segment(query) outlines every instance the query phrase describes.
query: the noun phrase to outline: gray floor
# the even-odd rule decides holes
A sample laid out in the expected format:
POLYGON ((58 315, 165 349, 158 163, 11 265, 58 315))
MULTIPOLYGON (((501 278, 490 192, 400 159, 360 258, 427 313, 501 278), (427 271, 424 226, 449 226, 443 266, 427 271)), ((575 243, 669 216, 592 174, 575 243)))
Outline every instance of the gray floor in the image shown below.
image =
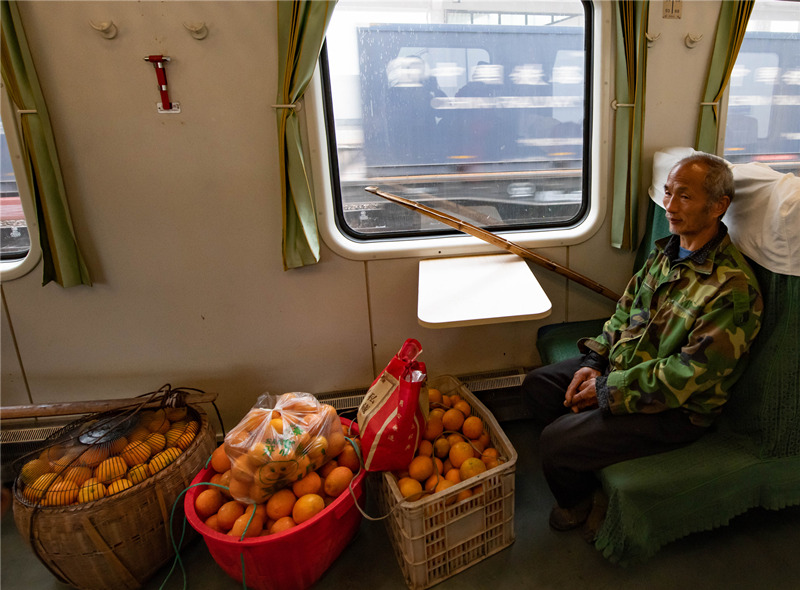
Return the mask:
MULTIPOLYGON (((696 534, 666 546, 648 563, 625 569, 610 564, 575 532, 557 533, 548 529, 547 520, 552 500, 541 475, 536 454, 536 438, 525 421, 504 423, 503 428, 520 455, 516 471, 515 520, 516 540, 511 546, 436 586, 437 590, 528 588, 561 590, 582 589, 648 590, 688 588, 723 589, 800 589, 800 506, 776 512, 756 510, 736 518, 729 526, 711 532, 696 534)), ((353 588, 404 590, 406 585, 383 524, 364 520, 356 537, 315 586, 314 590, 353 588)), ((2 519, 1 583, 3 590, 62 590, 68 587, 58 582, 23 543, 14 526, 12 515, 8 512, 2 519)), ((211 558, 202 540, 197 539, 181 555, 188 575, 187 588, 237 589, 242 586, 225 575, 211 558)), ((179 569, 167 580, 168 566, 145 585, 145 589, 183 589, 184 582, 179 569)))

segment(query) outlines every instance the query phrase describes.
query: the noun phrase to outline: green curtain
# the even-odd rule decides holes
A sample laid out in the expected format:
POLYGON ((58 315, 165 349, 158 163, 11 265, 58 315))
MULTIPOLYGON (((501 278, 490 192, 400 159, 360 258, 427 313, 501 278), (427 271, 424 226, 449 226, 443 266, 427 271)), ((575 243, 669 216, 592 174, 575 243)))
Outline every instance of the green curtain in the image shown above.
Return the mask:
POLYGON ((646 66, 646 35, 650 0, 620 0, 616 5, 617 10, 616 61, 615 93, 617 103, 621 105, 616 110, 615 122, 614 173, 612 207, 611 245, 616 248, 632 250, 636 245, 638 236, 638 197, 644 118, 646 66))
POLYGON ((43 285, 55 281, 64 288, 82 284, 91 285, 90 277, 81 255, 72 225, 55 142, 48 112, 37 77, 16 1, 1 0, 0 5, 2 23, 1 48, 2 52, 1 63, 2 78, 15 109, 23 112, 19 117, 24 166, 34 202, 39 229, 43 263, 43 285))
POLYGON ((304 93, 313 74, 336 0, 280 0, 278 4, 279 91, 277 100, 280 105, 277 110, 283 211, 283 257, 284 269, 295 268, 317 263, 320 256, 320 248, 316 212, 303 153, 299 124, 295 109, 285 105, 296 105, 304 93))
POLYGON ((745 32, 755 0, 729 0, 721 2, 721 6, 714 48, 710 65, 698 123, 695 149, 716 155, 718 146, 718 105, 730 78, 745 32))

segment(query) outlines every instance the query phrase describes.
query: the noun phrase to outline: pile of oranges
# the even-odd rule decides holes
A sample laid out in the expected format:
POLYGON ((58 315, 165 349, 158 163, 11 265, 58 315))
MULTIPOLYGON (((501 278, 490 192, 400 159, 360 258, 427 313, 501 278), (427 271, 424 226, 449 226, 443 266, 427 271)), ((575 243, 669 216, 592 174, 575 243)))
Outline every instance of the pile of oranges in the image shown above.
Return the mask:
MULTIPOLYGON (((394 473, 400 493, 406 500, 415 501, 428 494, 440 492, 461 482, 466 481, 502 463, 503 459, 491 442, 490 436, 481 418, 473 414, 471 405, 457 393, 447 395, 434 388, 428 388, 429 413, 422 439, 411 462, 405 470, 394 473)), ((459 491, 453 502, 462 500, 480 492, 481 485, 459 491)))
POLYGON ((232 494, 233 472, 234 466, 224 444, 216 448, 211 457, 210 466, 215 472, 208 482, 218 485, 207 487, 196 496, 194 506, 198 517, 210 528, 220 533, 239 538, 257 537, 280 533, 303 523, 321 512, 342 493, 347 493, 351 481, 360 468, 360 450, 358 438, 348 433, 348 429, 340 423, 334 436, 342 435, 345 444, 319 468, 305 472, 290 484, 275 491, 261 502, 237 501, 232 494), (353 444, 347 443, 345 436, 349 437, 353 444))
POLYGON ((192 443, 200 427, 199 423, 188 416, 186 407, 142 411, 138 421, 127 434, 108 442, 99 441, 90 445, 78 443, 67 445, 58 444, 46 449, 23 466, 19 476, 23 497, 31 503, 51 507, 90 502, 124 491, 154 475, 176 460, 192 443))

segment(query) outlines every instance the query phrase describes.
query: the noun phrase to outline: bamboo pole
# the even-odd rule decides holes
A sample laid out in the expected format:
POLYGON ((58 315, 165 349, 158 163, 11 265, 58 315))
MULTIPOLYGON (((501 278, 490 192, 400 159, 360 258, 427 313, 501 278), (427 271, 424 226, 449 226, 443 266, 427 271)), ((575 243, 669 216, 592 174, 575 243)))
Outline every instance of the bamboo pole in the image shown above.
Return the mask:
POLYGON ((377 187, 372 186, 364 188, 368 192, 437 220, 444 224, 506 250, 582 285, 615 301, 620 300, 620 295, 583 275, 574 271, 517 244, 479 227, 406 198, 383 191, 377 187))

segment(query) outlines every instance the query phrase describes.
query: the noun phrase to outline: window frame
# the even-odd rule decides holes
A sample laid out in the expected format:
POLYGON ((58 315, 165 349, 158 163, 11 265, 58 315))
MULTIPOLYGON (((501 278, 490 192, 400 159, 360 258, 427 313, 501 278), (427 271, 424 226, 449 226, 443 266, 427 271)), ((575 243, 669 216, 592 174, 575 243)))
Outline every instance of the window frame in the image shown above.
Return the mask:
MULTIPOLYGON (((358 260, 496 253, 498 248, 477 238, 456 232, 430 237, 402 237, 367 240, 356 240, 339 228, 333 185, 337 171, 332 170, 329 137, 333 134, 332 121, 326 120, 324 105, 324 85, 319 64, 305 94, 301 115, 305 125, 308 139, 308 151, 320 233, 323 240, 334 252, 346 258, 358 260)), ((590 81, 590 95, 592 99, 585 136, 589 138, 589 159, 587 166, 590 177, 583 180, 589 184, 588 212, 574 226, 559 228, 545 228, 528 230, 512 229, 497 232, 518 244, 532 248, 573 245, 586 241, 598 231, 605 220, 610 177, 611 147, 608 137, 611 132, 611 109, 607 108, 612 100, 610 83, 612 66, 610 40, 613 36, 612 10, 607 2, 587 3, 592 36, 592 60, 586 76, 590 81)))
POLYGON ((42 256, 39 234, 39 227, 31 191, 23 162, 23 152, 17 112, 8 94, 4 83, 0 82, 0 113, 14 171, 17 186, 30 240, 30 247, 25 257, 17 260, 0 261, 0 281, 6 282, 25 276, 37 266, 42 256))

